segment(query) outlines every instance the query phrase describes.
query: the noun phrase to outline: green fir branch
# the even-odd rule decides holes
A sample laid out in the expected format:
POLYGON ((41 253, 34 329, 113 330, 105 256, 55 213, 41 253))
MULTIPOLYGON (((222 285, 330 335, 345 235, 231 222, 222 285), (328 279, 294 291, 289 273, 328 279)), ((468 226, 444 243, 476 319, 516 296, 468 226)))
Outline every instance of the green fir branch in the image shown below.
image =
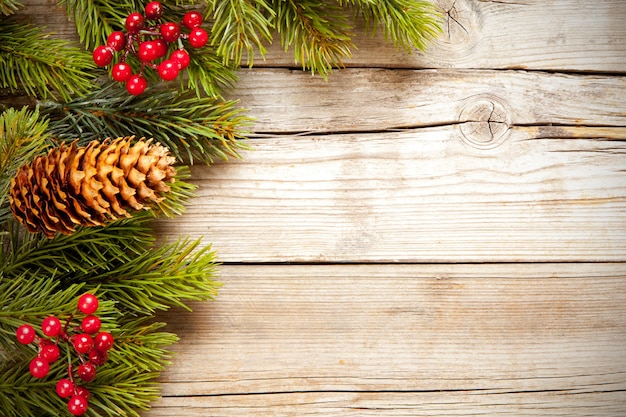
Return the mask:
POLYGON ((153 314, 158 310, 166 310, 173 306, 177 306, 189 309, 186 303, 191 300, 206 301, 215 298, 217 294, 218 284, 207 278, 216 275, 216 257, 210 246, 200 247, 200 241, 181 240, 172 244, 166 244, 156 248, 125 263, 116 266, 115 270, 103 271, 99 274, 97 281, 102 283, 102 288, 122 304, 125 309, 135 314, 153 314))
MULTIPOLYGON (((120 309, 135 315, 149 315, 158 310, 165 310, 173 306, 187 308, 187 302, 193 300, 211 300, 217 295, 218 284, 212 280, 216 273, 217 264, 215 254, 208 245, 200 248, 200 241, 181 240, 172 244, 154 245, 148 218, 145 214, 142 219, 135 218, 116 222, 104 227, 84 227, 69 235, 56 235, 52 240, 32 233, 23 236, 19 244, 13 246, 5 244, 2 254, 2 274, 7 279, 33 274, 39 278, 52 277, 63 287, 83 282, 86 290, 97 288, 119 303, 120 309)), ((11 237, 15 240, 15 235, 22 228, 13 227, 11 237)))
POLYGON ((29 233, 12 219, 8 221, 8 231, 4 236, 4 242, 0 256, 0 263, 5 276, 13 277, 34 272, 40 276, 54 276, 59 280, 80 282, 79 277, 94 277, 103 270, 109 270, 115 265, 126 262, 143 253, 153 245, 155 240, 147 223, 152 218, 146 212, 139 216, 114 222, 104 227, 84 227, 69 235, 58 234, 51 240, 40 234, 29 233))
POLYGON ((128 14, 137 11, 142 11, 145 4, 143 0, 114 1, 104 0, 61 0, 58 4, 65 5, 69 18, 75 23, 80 42, 83 43, 87 50, 92 50, 99 45, 106 44, 106 40, 109 34, 114 31, 123 29, 125 20, 128 14))
POLYGON ((13 0, 0 0, 0 14, 2 14, 6 16, 8 16, 14 13, 21 7, 23 7, 23 5, 17 1, 13 0))
POLYGON ((50 118, 49 131, 54 137, 69 141, 79 138, 81 143, 87 143, 92 140, 132 135, 139 137, 153 138, 169 148, 171 153, 180 161, 193 164, 196 159, 210 165, 216 158, 227 160, 230 157, 239 157, 239 150, 249 149, 245 142, 248 133, 244 128, 251 124, 251 119, 243 114, 243 110, 236 107, 237 103, 233 101, 224 101, 172 91, 164 91, 144 94, 140 96, 128 96, 112 84, 84 98, 80 98, 68 103, 48 102, 40 102, 40 113, 50 118))
POLYGON ((233 88, 237 80, 237 76, 232 65, 225 64, 223 59, 219 56, 213 48, 206 46, 204 48, 198 49, 190 48, 186 49, 191 59, 189 66, 185 69, 186 73, 185 77, 181 77, 181 87, 184 87, 186 80, 186 88, 196 92, 196 96, 200 97, 202 94, 215 99, 219 99, 223 97, 223 91, 233 88))
POLYGON ((210 0, 208 10, 211 14, 211 18, 213 22, 211 29, 211 45, 216 49, 216 53, 223 58, 224 64, 228 66, 234 65, 240 66, 245 52, 247 55, 247 62, 249 66, 253 64, 255 49, 259 51, 262 56, 266 54, 265 42, 271 42, 273 26, 272 21, 275 13, 269 4, 264 0, 210 0))
POLYGON ((9 89, 12 94, 16 94, 22 91, 29 95, 45 98, 58 95, 64 100, 69 100, 72 95, 84 95, 95 87, 93 71, 95 67, 91 55, 73 46, 66 40, 56 39, 44 34, 36 27, 22 23, 15 22, 10 19, 0 20, 0 87, 9 89))
POLYGON ((296 63, 301 63, 304 69, 310 70, 313 74, 317 73, 326 78, 334 67, 343 67, 343 58, 349 58, 352 54, 351 49, 355 47, 351 39, 351 27, 347 19, 345 11, 338 5, 318 0, 274 0, 273 4, 276 15, 276 29, 280 35, 281 44, 286 51, 292 46, 296 63))
POLYGON ((410 53, 415 49, 423 51, 427 48, 428 43, 437 37, 442 31, 442 16, 436 5, 430 1, 422 0, 338 0, 342 3, 354 5, 357 11, 365 21, 367 30, 374 33, 381 27, 388 42, 389 40, 396 47, 410 53))

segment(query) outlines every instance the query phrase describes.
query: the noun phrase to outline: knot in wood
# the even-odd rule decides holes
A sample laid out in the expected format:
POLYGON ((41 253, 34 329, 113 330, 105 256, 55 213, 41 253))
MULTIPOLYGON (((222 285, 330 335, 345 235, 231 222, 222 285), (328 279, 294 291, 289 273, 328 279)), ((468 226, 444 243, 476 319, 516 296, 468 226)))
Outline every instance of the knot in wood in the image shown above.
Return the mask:
POLYGON ((501 102, 494 98, 490 97, 480 97, 469 102, 462 108, 460 116, 460 130, 463 141, 473 147, 481 149, 489 149, 494 148, 502 144, 508 135, 510 126, 509 115, 506 108, 501 102))

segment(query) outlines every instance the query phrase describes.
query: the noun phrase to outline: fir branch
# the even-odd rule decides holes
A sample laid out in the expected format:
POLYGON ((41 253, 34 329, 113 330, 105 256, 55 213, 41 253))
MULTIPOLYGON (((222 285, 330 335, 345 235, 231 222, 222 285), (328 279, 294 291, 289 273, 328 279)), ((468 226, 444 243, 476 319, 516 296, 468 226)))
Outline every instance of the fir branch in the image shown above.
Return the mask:
POLYGON ((334 67, 343 67, 343 58, 351 57, 351 50, 354 46, 351 40, 351 27, 348 23, 344 10, 337 5, 318 0, 274 0, 273 5, 276 15, 276 30, 280 33, 281 45, 287 50, 292 46, 296 63, 301 63, 304 69, 309 69, 313 74, 318 73, 325 79, 334 67))
MULTIPOLYGON (((2 292, 0 296, 0 351, 12 352, 13 355, 20 352, 30 352, 30 360, 36 353, 36 347, 32 345, 21 345, 15 342, 15 330, 21 325, 27 323, 37 327, 46 316, 55 315, 64 321, 70 319, 76 308, 76 301, 81 293, 85 292, 86 288, 83 283, 76 283, 66 287, 54 276, 41 276, 33 272, 13 277, 5 276, 0 269, 0 288, 2 292)), ((111 331, 117 327, 116 323, 120 318, 120 313, 115 307, 115 302, 101 298, 98 315, 102 322, 103 328, 111 331)), ((92 285, 89 291, 99 295, 104 293, 92 285)), ((79 325, 78 321, 74 320, 69 323, 71 328, 79 325)))
MULTIPOLYGON (((183 240, 170 244, 154 246, 147 221, 149 217, 144 215, 142 220, 137 218, 119 221, 102 228, 92 227, 81 228, 71 235, 57 235, 51 239, 32 234, 23 237, 20 244, 11 246, 2 253, 2 274, 9 279, 30 274, 37 278, 53 277, 62 288, 83 282, 86 290, 98 288, 120 304, 120 309, 133 314, 152 314, 158 310, 165 310, 173 306, 188 308, 186 302, 193 300, 208 300, 216 297, 218 285, 212 279, 216 272, 215 253, 207 246, 200 248, 200 241, 183 240)), ((14 241, 16 228, 12 228, 14 241)))
POLYGON ((216 274, 216 265, 215 254, 209 246, 199 247, 200 241, 181 240, 175 243, 163 245, 122 264, 117 265, 114 269, 100 272, 96 279, 85 277, 80 279, 101 283, 102 289, 123 305, 124 309, 134 314, 152 315, 158 310, 168 310, 172 305, 189 309, 186 303, 192 300, 206 301, 214 298, 217 294, 218 284, 210 279, 216 274))
MULTIPOLYGON (((172 354, 167 348, 180 340, 175 334, 162 331, 166 323, 155 321, 149 316, 143 316, 138 318, 134 316, 126 316, 120 320, 120 327, 117 329, 115 347, 110 353, 109 360, 117 368, 122 368, 132 369, 136 372, 158 372, 162 371, 171 364, 172 354)), ((101 373, 99 382, 104 386, 109 379, 113 382, 120 381, 111 368, 111 374, 101 373)))
POLYGON ((23 7, 23 5, 17 1, 11 0, 0 0, 0 14, 7 16, 12 14, 16 11, 21 7, 23 7))
POLYGON ((61 0, 58 4, 65 4, 68 16, 75 24, 80 40, 88 50, 92 50, 99 45, 106 44, 106 40, 109 34, 115 30, 121 30, 124 26, 125 18, 131 13, 137 11, 142 11, 144 6, 144 2, 140 0, 117 1, 99 0, 61 0))
POLYGON ((52 38, 40 32, 39 28, 27 24, 15 22, 10 19, 0 20, 0 87, 9 89, 11 93, 17 93, 23 90, 28 95, 46 98, 58 94, 63 100, 69 100, 71 95, 83 95, 95 87, 93 71, 95 65, 91 57, 88 53, 70 45, 68 41, 52 38))
POLYGON ((104 227, 84 227, 69 235, 58 234, 51 240, 40 234, 28 233, 11 218, 8 222, 8 231, 0 255, 0 259, 5 276, 12 277, 34 272, 39 276, 55 276, 58 280, 77 281, 79 276, 95 276, 103 270, 110 270, 114 264, 130 261, 134 256, 144 253, 154 244, 154 238, 147 223, 152 218, 146 212, 135 217, 114 222, 104 227))
POLYGON ((363 16, 368 30, 375 34, 377 28, 382 27, 386 38, 396 47, 410 53, 415 48, 422 51, 426 49, 428 43, 438 36, 442 30, 442 17, 436 5, 429 1, 423 0, 338 0, 342 3, 347 3, 355 5, 358 12, 363 16))
POLYGON ((186 182, 186 180, 191 178, 190 169, 186 166, 179 166, 177 169, 176 179, 174 183, 169 184, 170 189, 167 193, 167 197, 162 200, 156 202, 154 207, 152 209, 156 214, 171 218, 183 214, 185 210, 185 203, 192 197, 196 187, 190 183, 186 182))
POLYGON ((29 111, 26 107, 19 110, 9 108, 0 115, 0 170, 3 174, 0 178, 0 226, 4 223, 10 214, 7 195, 10 185, 10 180, 21 166, 30 162, 35 155, 42 152, 46 148, 47 134, 47 121, 39 118, 38 111, 29 111))
POLYGON ((216 49, 217 54, 222 57, 225 65, 234 65, 239 66, 242 61, 243 54, 247 52, 247 63, 251 66, 253 62, 255 49, 259 51, 263 57, 266 52, 263 42, 272 40, 273 18, 275 14, 269 4, 264 0, 251 1, 247 0, 210 0, 209 12, 212 13, 213 24, 211 28, 211 34, 212 44, 216 49))
POLYGON ((0 410, 3 414, 3 417, 42 417, 58 415, 58 411, 66 406, 54 391, 54 386, 52 382, 35 380, 30 374, 28 368, 30 358, 17 362, 10 362, 0 363, 0 410))
POLYGON ((84 98, 80 98, 68 103, 48 102, 40 102, 40 112, 50 119, 49 130, 52 135, 62 140, 70 141, 79 138, 83 144, 95 139, 133 135, 152 138, 168 147, 174 156, 185 163, 192 163, 197 159, 207 164, 212 163, 215 158, 239 157, 238 151, 249 148, 244 142, 248 134, 244 127, 252 122, 233 101, 223 101, 172 91, 149 93, 139 96, 130 96, 122 92, 112 84, 84 98))
MULTIPOLYGON (((187 88, 196 92, 198 98, 203 93, 208 96, 217 99, 222 98, 224 90, 231 88, 235 85, 237 78, 232 66, 228 66, 213 49, 207 46, 200 49, 191 48, 186 50, 190 54, 191 61, 189 65, 186 69, 186 74, 187 88)), ((181 77, 181 88, 185 80, 181 77)))

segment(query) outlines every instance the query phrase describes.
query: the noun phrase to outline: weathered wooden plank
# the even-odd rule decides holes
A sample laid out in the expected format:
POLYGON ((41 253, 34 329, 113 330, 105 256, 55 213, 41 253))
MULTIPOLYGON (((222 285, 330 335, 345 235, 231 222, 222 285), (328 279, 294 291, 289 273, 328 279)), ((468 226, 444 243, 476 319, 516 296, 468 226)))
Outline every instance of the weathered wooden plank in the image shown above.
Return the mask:
POLYGON ((377 411, 389 415, 467 415, 511 413, 515 415, 620 415, 626 412, 626 354, 626 264, 457 264, 449 265, 414 265, 222 266, 223 288, 217 302, 193 304, 194 312, 171 311, 164 317, 182 338, 175 347, 176 365, 167 369, 162 378, 164 397, 156 403, 149 416, 190 415, 234 416, 301 415, 371 415, 377 411))
MULTIPOLYGON (((346 63, 349 67, 440 68, 518 68, 571 71, 625 72, 626 68, 626 13, 622 0, 607 0, 592 2, 584 0, 564 0, 548 2, 541 0, 507 1, 461 0, 440 0, 436 1, 445 14, 444 32, 425 53, 408 54, 398 50, 385 41, 382 32, 373 37, 364 34, 362 24, 355 32, 355 42, 358 48, 346 63)), ((76 32, 72 23, 68 21, 64 9, 47 0, 24 0, 26 8, 19 12, 35 24, 47 26, 49 30, 62 37, 77 40, 76 32)), ((277 40, 269 49, 265 62, 257 58, 256 66, 294 66, 293 54, 282 52, 277 40)))
POLYGON ((174 220, 159 221, 156 226, 160 236, 176 238, 180 234, 207 238, 219 252, 220 259, 225 262, 454 262, 623 261, 626 255, 626 140, 554 138, 576 129, 537 127, 510 128, 500 137, 482 142, 472 139, 473 126, 465 136, 463 129, 468 123, 401 132, 269 138, 252 142, 256 150, 244 154, 245 160, 193 168, 193 181, 199 188, 185 215, 174 220))
POLYGON ((481 109, 504 127, 515 125, 541 125, 558 124, 626 127, 626 78, 617 76, 553 74, 540 72, 512 71, 402 70, 364 69, 345 70, 326 81, 301 72, 282 69, 257 69, 242 72, 234 94, 256 119, 255 131, 272 133, 303 132, 378 131, 386 129, 439 125, 474 120, 481 109))
POLYGON ((146 416, 155 417, 196 417, 201 416, 222 417, 260 417, 275 416, 288 417, 311 416, 327 417, 402 416, 426 416, 430 417, 443 416, 511 415, 522 417, 528 416, 595 417, 612 417, 624 415, 626 408, 621 392, 593 391, 571 392, 567 390, 552 392, 533 392, 497 393, 471 390, 456 392, 443 391, 434 393, 406 392, 366 392, 362 393, 330 392, 311 392, 267 395, 262 393, 258 394, 212 397, 190 397, 168 398, 161 402, 146 416))

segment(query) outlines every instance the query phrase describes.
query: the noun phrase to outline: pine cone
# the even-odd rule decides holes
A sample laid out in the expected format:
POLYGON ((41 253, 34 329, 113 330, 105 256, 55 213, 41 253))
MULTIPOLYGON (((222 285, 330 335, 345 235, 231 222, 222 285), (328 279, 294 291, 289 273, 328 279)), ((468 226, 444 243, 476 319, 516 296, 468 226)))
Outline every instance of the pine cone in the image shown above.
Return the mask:
POLYGON ((32 232, 42 231, 47 237, 53 237, 57 232, 71 234, 77 225, 90 226, 101 226, 111 221, 131 216, 127 210, 150 209, 154 203, 160 202, 164 198, 159 194, 171 190, 167 183, 173 183, 176 170, 172 165, 176 159, 170 155, 167 148, 144 138, 132 144, 134 136, 100 142, 94 141, 85 147, 78 147, 75 142, 52 149, 47 155, 36 157, 31 164, 22 166, 11 181, 9 199, 13 215, 32 232))

